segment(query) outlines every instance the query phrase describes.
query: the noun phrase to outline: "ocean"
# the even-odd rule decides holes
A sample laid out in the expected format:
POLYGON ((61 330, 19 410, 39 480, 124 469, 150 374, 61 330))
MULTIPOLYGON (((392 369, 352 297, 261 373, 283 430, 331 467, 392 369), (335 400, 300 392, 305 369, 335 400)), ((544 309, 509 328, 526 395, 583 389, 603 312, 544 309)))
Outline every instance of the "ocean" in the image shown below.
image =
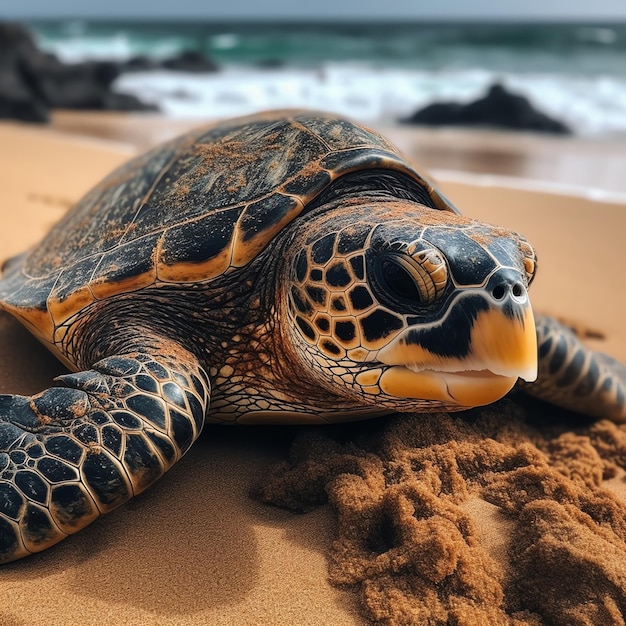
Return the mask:
POLYGON ((389 122, 404 118, 428 103, 445 100, 468 102, 482 95, 495 81, 529 98, 540 110, 565 122, 580 136, 626 137, 626 23, 613 24, 553 23, 522 24, 472 23, 219 23, 47 21, 29 23, 39 45, 68 63, 94 59, 126 60, 140 55, 162 60, 188 50, 196 51, 219 64, 219 72, 198 75, 166 70, 125 73, 117 79, 114 88, 155 104, 168 116, 209 118, 239 115, 266 108, 307 107, 335 111, 366 122, 389 122))

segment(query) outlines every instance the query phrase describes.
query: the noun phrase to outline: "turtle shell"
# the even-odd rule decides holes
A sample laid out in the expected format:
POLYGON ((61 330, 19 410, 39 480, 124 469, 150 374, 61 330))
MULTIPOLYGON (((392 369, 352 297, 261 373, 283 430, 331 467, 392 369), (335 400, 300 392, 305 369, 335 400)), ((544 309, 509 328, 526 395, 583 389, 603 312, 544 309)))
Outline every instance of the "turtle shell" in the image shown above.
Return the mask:
POLYGON ((436 208, 456 211, 384 138, 372 131, 335 116, 305 112, 278 112, 235 119, 193 132, 166 143, 134 159, 113 172, 76 204, 34 249, 8 262, 0 286, 0 302, 47 342, 56 342, 55 329, 93 302, 160 283, 186 283, 209 280, 230 269, 244 266, 270 244, 275 234, 296 218, 335 178, 359 169, 393 169, 407 174, 423 186, 436 208))

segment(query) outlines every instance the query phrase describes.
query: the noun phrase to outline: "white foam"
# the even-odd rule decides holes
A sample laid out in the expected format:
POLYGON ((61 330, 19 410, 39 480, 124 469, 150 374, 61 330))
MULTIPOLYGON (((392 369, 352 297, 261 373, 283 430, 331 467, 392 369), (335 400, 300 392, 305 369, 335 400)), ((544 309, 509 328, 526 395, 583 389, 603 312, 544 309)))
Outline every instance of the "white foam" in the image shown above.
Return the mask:
MULTIPOLYGON (((166 71, 125 74, 114 84, 117 90, 135 95, 159 106, 164 113, 176 118, 211 117, 217 118, 249 113, 261 109, 293 107, 306 107, 333 111, 367 122, 385 122, 407 117, 416 110, 434 101, 468 102, 482 95, 491 83, 500 81, 512 90, 528 97, 540 110, 565 122, 578 134, 590 136, 626 135, 626 77, 531 74, 500 74, 483 69, 430 71, 395 68, 382 68, 352 63, 325 64, 321 69, 293 68, 264 69, 240 67, 228 67, 217 73, 200 75, 166 71)), ((119 46, 120 53, 126 44, 121 40, 119 46)))
POLYGON ((66 25, 66 36, 61 40, 46 39, 40 36, 36 37, 38 46, 45 51, 52 52, 64 63, 76 63, 89 60, 102 60, 124 62, 135 56, 144 55, 157 59, 165 59, 176 55, 186 49, 187 43, 185 39, 174 35, 162 38, 157 41, 147 40, 143 41, 122 30, 117 32, 100 35, 93 34, 86 37, 83 31, 85 25, 80 22, 72 22, 66 25))

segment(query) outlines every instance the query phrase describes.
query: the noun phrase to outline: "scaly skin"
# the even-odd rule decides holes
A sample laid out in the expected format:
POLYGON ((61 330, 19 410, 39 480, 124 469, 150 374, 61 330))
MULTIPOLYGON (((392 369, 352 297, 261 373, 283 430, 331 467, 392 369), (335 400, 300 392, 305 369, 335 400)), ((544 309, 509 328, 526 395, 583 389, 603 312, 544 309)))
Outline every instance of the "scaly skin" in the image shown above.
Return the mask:
POLYGON ((209 380, 191 355, 177 351, 179 356, 161 357, 134 351, 103 359, 90 370, 59 377, 62 387, 51 388, 30 398, 16 395, 0 395, 0 545, 0 564, 15 560, 53 545, 144 490, 180 459, 200 433, 209 399, 209 380))
POLYGON ((609 356, 592 350, 583 344, 574 332, 553 318, 545 316, 536 316, 538 340, 539 365, 537 381, 531 384, 524 383, 520 386, 529 394, 561 407, 594 417, 607 418, 617 422, 626 422, 626 367, 609 356))

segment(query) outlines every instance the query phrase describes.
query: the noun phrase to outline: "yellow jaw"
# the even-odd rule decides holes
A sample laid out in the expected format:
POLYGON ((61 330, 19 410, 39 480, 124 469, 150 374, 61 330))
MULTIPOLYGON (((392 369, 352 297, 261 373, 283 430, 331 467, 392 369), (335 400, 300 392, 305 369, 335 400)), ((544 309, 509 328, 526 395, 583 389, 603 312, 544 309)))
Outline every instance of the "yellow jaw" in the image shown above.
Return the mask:
POLYGON ((440 401, 466 407, 488 404, 501 398, 513 387, 519 377, 530 382, 537 378, 537 344, 534 320, 530 307, 526 306, 519 317, 508 317, 498 308, 480 312, 473 324, 469 352, 465 357, 440 356, 418 345, 407 342, 405 332, 378 353, 378 360, 392 366, 381 373, 378 381, 381 391, 392 396, 440 401))
POLYGON ((385 393, 392 396, 430 400, 435 400, 447 403, 452 403, 465 407, 479 406, 491 403, 501 398, 509 392, 517 381, 517 377, 508 377, 496 375, 487 371, 476 372, 472 371, 454 373, 450 372, 422 371, 417 373, 403 366, 395 366, 386 370, 380 378, 379 383, 381 390, 385 393))

